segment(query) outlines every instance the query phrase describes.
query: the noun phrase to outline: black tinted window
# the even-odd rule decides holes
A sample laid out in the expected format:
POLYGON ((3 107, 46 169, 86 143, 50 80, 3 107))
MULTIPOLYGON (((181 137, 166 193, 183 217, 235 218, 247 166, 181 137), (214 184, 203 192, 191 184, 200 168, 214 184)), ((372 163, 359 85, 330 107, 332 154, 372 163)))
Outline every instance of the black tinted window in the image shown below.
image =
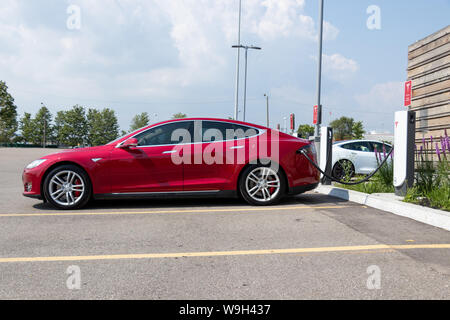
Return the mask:
MULTIPOLYGON (((379 152, 383 152, 383 143, 373 142, 370 143, 372 144, 374 151, 376 147, 376 150, 379 152)), ((387 153, 389 153, 391 149, 391 146, 390 146, 386 144, 384 144, 385 149, 387 153)))
POLYGON ((191 142, 192 130, 193 121, 181 121, 167 124, 152 128, 137 135, 135 137, 138 141, 138 146, 168 145, 173 144, 177 144, 184 141, 187 142, 191 142))
POLYGON ((260 133, 259 132, 258 129, 226 122, 212 121, 202 121, 202 132, 203 142, 208 142, 228 140, 237 139, 254 136, 260 133))
POLYGON ((353 142, 351 143, 345 144, 341 146, 342 148, 354 151, 371 152, 373 152, 372 147, 368 142, 353 142))

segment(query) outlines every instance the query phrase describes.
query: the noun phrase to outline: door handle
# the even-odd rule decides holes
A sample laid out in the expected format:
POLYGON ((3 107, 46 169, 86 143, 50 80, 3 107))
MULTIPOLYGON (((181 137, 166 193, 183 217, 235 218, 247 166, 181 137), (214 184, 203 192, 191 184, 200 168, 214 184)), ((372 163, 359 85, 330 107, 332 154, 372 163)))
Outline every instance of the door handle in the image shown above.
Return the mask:
POLYGON ((169 151, 165 151, 161 153, 163 154, 172 154, 178 151, 176 150, 171 150, 169 151))
POLYGON ((245 147, 243 146, 233 146, 235 147, 232 147, 228 148, 233 150, 234 149, 241 149, 245 147))

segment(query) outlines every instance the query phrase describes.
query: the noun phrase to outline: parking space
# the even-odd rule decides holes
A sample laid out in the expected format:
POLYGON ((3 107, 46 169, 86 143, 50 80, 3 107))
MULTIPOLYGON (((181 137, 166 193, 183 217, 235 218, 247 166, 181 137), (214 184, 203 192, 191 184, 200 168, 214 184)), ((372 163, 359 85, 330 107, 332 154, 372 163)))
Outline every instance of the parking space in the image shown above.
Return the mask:
POLYGON ((0 149, 0 298, 55 298, 206 299, 283 299, 348 298, 362 299, 383 298, 430 298, 441 299, 450 297, 450 232, 381 211, 312 192, 283 200, 280 204, 270 207, 252 207, 239 200, 219 199, 104 201, 94 202, 81 211, 59 211, 39 201, 25 198, 21 195, 21 171, 27 163, 53 150, 31 149, 0 149), (67 287, 68 269, 71 265, 80 269, 81 288, 73 290, 67 287), (368 285, 373 276, 379 277, 379 287, 368 285))

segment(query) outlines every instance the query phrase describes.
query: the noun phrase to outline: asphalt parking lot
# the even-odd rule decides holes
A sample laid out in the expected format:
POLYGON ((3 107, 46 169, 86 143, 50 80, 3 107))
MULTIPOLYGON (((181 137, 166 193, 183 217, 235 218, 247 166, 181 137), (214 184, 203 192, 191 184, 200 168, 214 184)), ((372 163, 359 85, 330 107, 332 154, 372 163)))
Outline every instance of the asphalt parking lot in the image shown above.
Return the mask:
POLYGON ((0 299, 450 299, 450 232, 388 213, 312 192, 287 199, 273 207, 252 207, 239 200, 213 199, 123 201, 97 201, 80 211, 58 211, 39 201, 22 197, 21 172, 27 163, 55 150, 33 149, 0 149, 0 299), (79 271, 80 289, 67 284, 74 274, 72 265, 79 271))

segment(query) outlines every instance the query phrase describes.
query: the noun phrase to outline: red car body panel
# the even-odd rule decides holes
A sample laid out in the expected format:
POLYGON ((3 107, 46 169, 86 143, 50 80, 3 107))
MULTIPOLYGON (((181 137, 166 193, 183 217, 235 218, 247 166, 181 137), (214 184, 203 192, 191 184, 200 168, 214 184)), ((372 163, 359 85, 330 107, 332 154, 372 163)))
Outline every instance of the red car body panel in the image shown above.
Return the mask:
POLYGON ((87 173, 92 183, 94 197, 98 195, 113 194, 140 193, 219 190, 224 191, 236 191, 238 187, 239 175, 245 166, 254 160, 264 158, 276 161, 285 173, 291 193, 296 188, 315 186, 319 181, 319 173, 297 150, 311 143, 309 141, 296 138, 286 134, 257 125, 231 120, 207 118, 190 118, 192 119, 172 120, 148 126, 103 146, 68 150, 43 157, 47 161, 32 169, 24 169, 22 178, 24 187, 24 195, 42 199, 43 195, 41 188, 46 175, 56 166, 63 163, 71 163, 82 167, 87 173), (168 145, 132 148, 128 149, 116 148, 117 145, 131 137, 150 128, 176 121, 211 121, 226 122, 258 128, 262 133, 256 137, 220 142, 203 142, 186 145, 168 145), (172 162, 172 153, 175 149, 182 156, 185 152, 189 152, 190 161, 177 165, 172 162), (206 153, 216 159, 218 163, 208 164, 203 158, 206 153), (272 144, 278 147, 277 156, 270 154, 272 144), (259 145, 266 145, 268 152, 257 152, 259 145), (202 159, 202 164, 196 164, 196 159, 202 159), (31 183, 31 190, 26 189, 31 183))

